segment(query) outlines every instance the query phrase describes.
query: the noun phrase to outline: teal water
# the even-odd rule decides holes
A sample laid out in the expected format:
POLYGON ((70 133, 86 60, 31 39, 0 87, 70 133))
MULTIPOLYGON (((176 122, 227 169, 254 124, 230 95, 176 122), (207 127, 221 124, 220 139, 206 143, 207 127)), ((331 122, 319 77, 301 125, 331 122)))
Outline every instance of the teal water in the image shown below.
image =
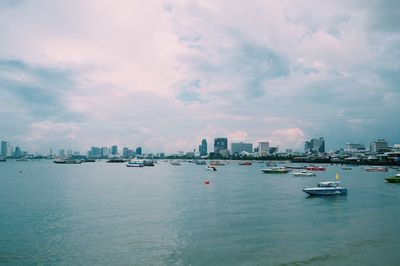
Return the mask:
POLYGON ((206 172, 205 167, 187 163, 177 167, 161 161, 155 167, 139 168, 128 168, 123 164, 108 164, 102 161, 77 165, 57 165, 49 161, 36 161, 22 162, 8 161, 0 164, 0 264, 135 265, 400 265, 400 229, 400 185, 385 183, 383 178, 398 173, 391 169, 388 173, 367 173, 360 167, 355 167, 350 171, 343 171, 340 166, 328 166, 327 172, 318 172, 316 177, 294 177, 290 174, 279 175, 263 174, 260 170, 266 166, 257 162, 250 166, 240 166, 235 162, 219 167, 217 172, 206 172), (341 174, 342 184, 349 188, 348 196, 318 197, 308 197, 301 189, 323 181, 334 180, 336 171, 341 174), (206 179, 211 180, 209 185, 203 184, 206 179))

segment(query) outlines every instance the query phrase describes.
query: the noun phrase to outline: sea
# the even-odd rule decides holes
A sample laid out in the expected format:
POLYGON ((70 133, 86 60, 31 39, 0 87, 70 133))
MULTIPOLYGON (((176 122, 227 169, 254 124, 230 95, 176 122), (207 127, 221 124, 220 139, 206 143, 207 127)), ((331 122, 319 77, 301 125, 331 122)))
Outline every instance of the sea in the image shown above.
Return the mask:
POLYGON ((226 165, 217 167, 217 171, 206 171, 205 166, 182 161, 181 166, 174 166, 165 161, 160 161, 153 167, 129 168, 122 164, 102 161, 72 165, 55 164, 49 160, 42 160, 21 162, 9 160, 0 164, 0 264, 11 265, 354 265, 400 265, 400 184, 385 183, 384 178, 400 173, 394 169, 384 172, 367 172, 360 166, 351 166, 351 170, 343 170, 341 165, 325 165, 327 171, 317 172, 317 177, 295 177, 291 174, 265 174, 260 170, 267 167, 265 162, 255 162, 250 166, 239 165, 237 161, 229 161, 226 165), (339 173, 342 185, 348 188, 348 196, 333 196, 311 197, 303 192, 302 188, 315 186, 318 182, 335 180, 335 173, 339 173))

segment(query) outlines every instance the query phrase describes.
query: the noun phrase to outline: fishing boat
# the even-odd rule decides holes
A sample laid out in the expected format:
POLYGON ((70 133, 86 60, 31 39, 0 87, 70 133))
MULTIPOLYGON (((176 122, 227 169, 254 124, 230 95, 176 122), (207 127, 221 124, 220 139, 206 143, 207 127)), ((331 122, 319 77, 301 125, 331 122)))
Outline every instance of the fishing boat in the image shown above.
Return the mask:
POLYGON ((326 168, 319 166, 309 166, 305 167, 306 170, 313 171, 325 171, 326 169, 326 168))
POLYGON ((377 166, 374 166, 370 167, 364 167, 363 169, 369 172, 387 172, 389 169, 387 167, 377 166))
POLYGON ((293 171, 293 176, 315 176, 317 175, 313 172, 306 170, 302 170, 304 171, 294 172, 293 171))
POLYGON ((143 160, 137 159, 133 159, 129 161, 126 164, 127 167, 143 167, 144 165, 144 164, 143 160))
POLYGON ((386 181, 390 183, 396 183, 400 182, 400 174, 395 174, 397 175, 385 178, 386 181))
POLYGON ((285 174, 290 172, 291 170, 292 169, 288 169, 284 167, 270 167, 272 168, 267 168, 260 170, 263 172, 269 174, 285 174))
POLYGON ((339 174, 337 172, 336 176, 336 180, 335 181, 331 181, 321 182, 317 184, 317 187, 306 188, 302 191, 310 195, 326 196, 331 195, 346 195, 348 191, 346 187, 340 186, 339 178, 339 174))

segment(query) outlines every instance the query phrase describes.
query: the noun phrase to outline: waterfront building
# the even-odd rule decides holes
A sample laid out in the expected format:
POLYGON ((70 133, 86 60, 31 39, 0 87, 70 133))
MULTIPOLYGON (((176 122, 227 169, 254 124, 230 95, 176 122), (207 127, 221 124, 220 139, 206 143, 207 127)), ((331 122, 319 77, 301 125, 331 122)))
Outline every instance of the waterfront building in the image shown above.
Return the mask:
POLYGON ((201 143, 201 145, 199 145, 199 152, 200 156, 206 156, 208 154, 207 147, 207 143, 206 139, 203 139, 201 143))
POLYGON ((231 146, 231 152, 234 156, 234 154, 239 154, 243 152, 252 153, 253 151, 253 144, 249 143, 246 143, 240 142, 238 143, 232 143, 231 146))
POLYGON ((228 139, 226 138, 215 138, 214 143, 214 153, 220 153, 221 155, 221 150, 228 150, 228 139))
POLYGON ((65 157, 65 150, 64 149, 60 149, 58 155, 59 153, 59 157, 65 157))
POLYGON ((269 153, 269 142, 258 142, 258 154, 261 156, 267 156, 269 153))
POLYGON ((141 147, 137 147, 136 150, 136 155, 138 156, 142 155, 142 148, 141 147))
POLYGON ((89 152, 89 157, 92 158, 100 158, 102 155, 102 149, 99 147, 91 147, 91 150, 89 152))
POLYGON ((9 147, 10 146, 8 141, 2 141, 1 144, 1 157, 5 158, 6 157, 10 155, 8 153, 9 147))
POLYGON ((111 148, 106 147, 102 147, 101 150, 101 157, 102 157, 104 158, 109 156, 111 152, 110 149, 111 148))
POLYGON ((387 141, 383 139, 379 139, 370 143, 370 152, 373 154, 377 154, 386 152, 390 151, 390 149, 387 141))
POLYGON ((361 152, 365 152, 365 148, 364 144, 348 143, 346 143, 345 147, 344 152, 351 153, 361 152))
POLYGON ((113 145, 111 148, 111 154, 113 155, 117 155, 118 153, 118 149, 117 145, 113 145))
POLYGON ((321 153, 325 153, 325 141, 323 137, 318 138, 320 139, 315 139, 315 138, 305 142, 304 148, 305 152, 321 153))
POLYGON ((16 146, 15 150, 14 155, 15 158, 19 158, 22 157, 22 152, 19 146, 16 146))

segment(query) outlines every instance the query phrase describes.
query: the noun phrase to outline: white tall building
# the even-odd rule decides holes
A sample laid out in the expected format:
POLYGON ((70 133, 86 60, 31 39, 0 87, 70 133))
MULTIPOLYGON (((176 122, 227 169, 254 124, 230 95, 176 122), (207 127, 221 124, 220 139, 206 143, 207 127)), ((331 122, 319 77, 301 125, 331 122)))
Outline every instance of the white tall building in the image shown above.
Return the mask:
POLYGON ((258 152, 260 156, 267 156, 269 153, 269 142, 258 142, 258 152))

